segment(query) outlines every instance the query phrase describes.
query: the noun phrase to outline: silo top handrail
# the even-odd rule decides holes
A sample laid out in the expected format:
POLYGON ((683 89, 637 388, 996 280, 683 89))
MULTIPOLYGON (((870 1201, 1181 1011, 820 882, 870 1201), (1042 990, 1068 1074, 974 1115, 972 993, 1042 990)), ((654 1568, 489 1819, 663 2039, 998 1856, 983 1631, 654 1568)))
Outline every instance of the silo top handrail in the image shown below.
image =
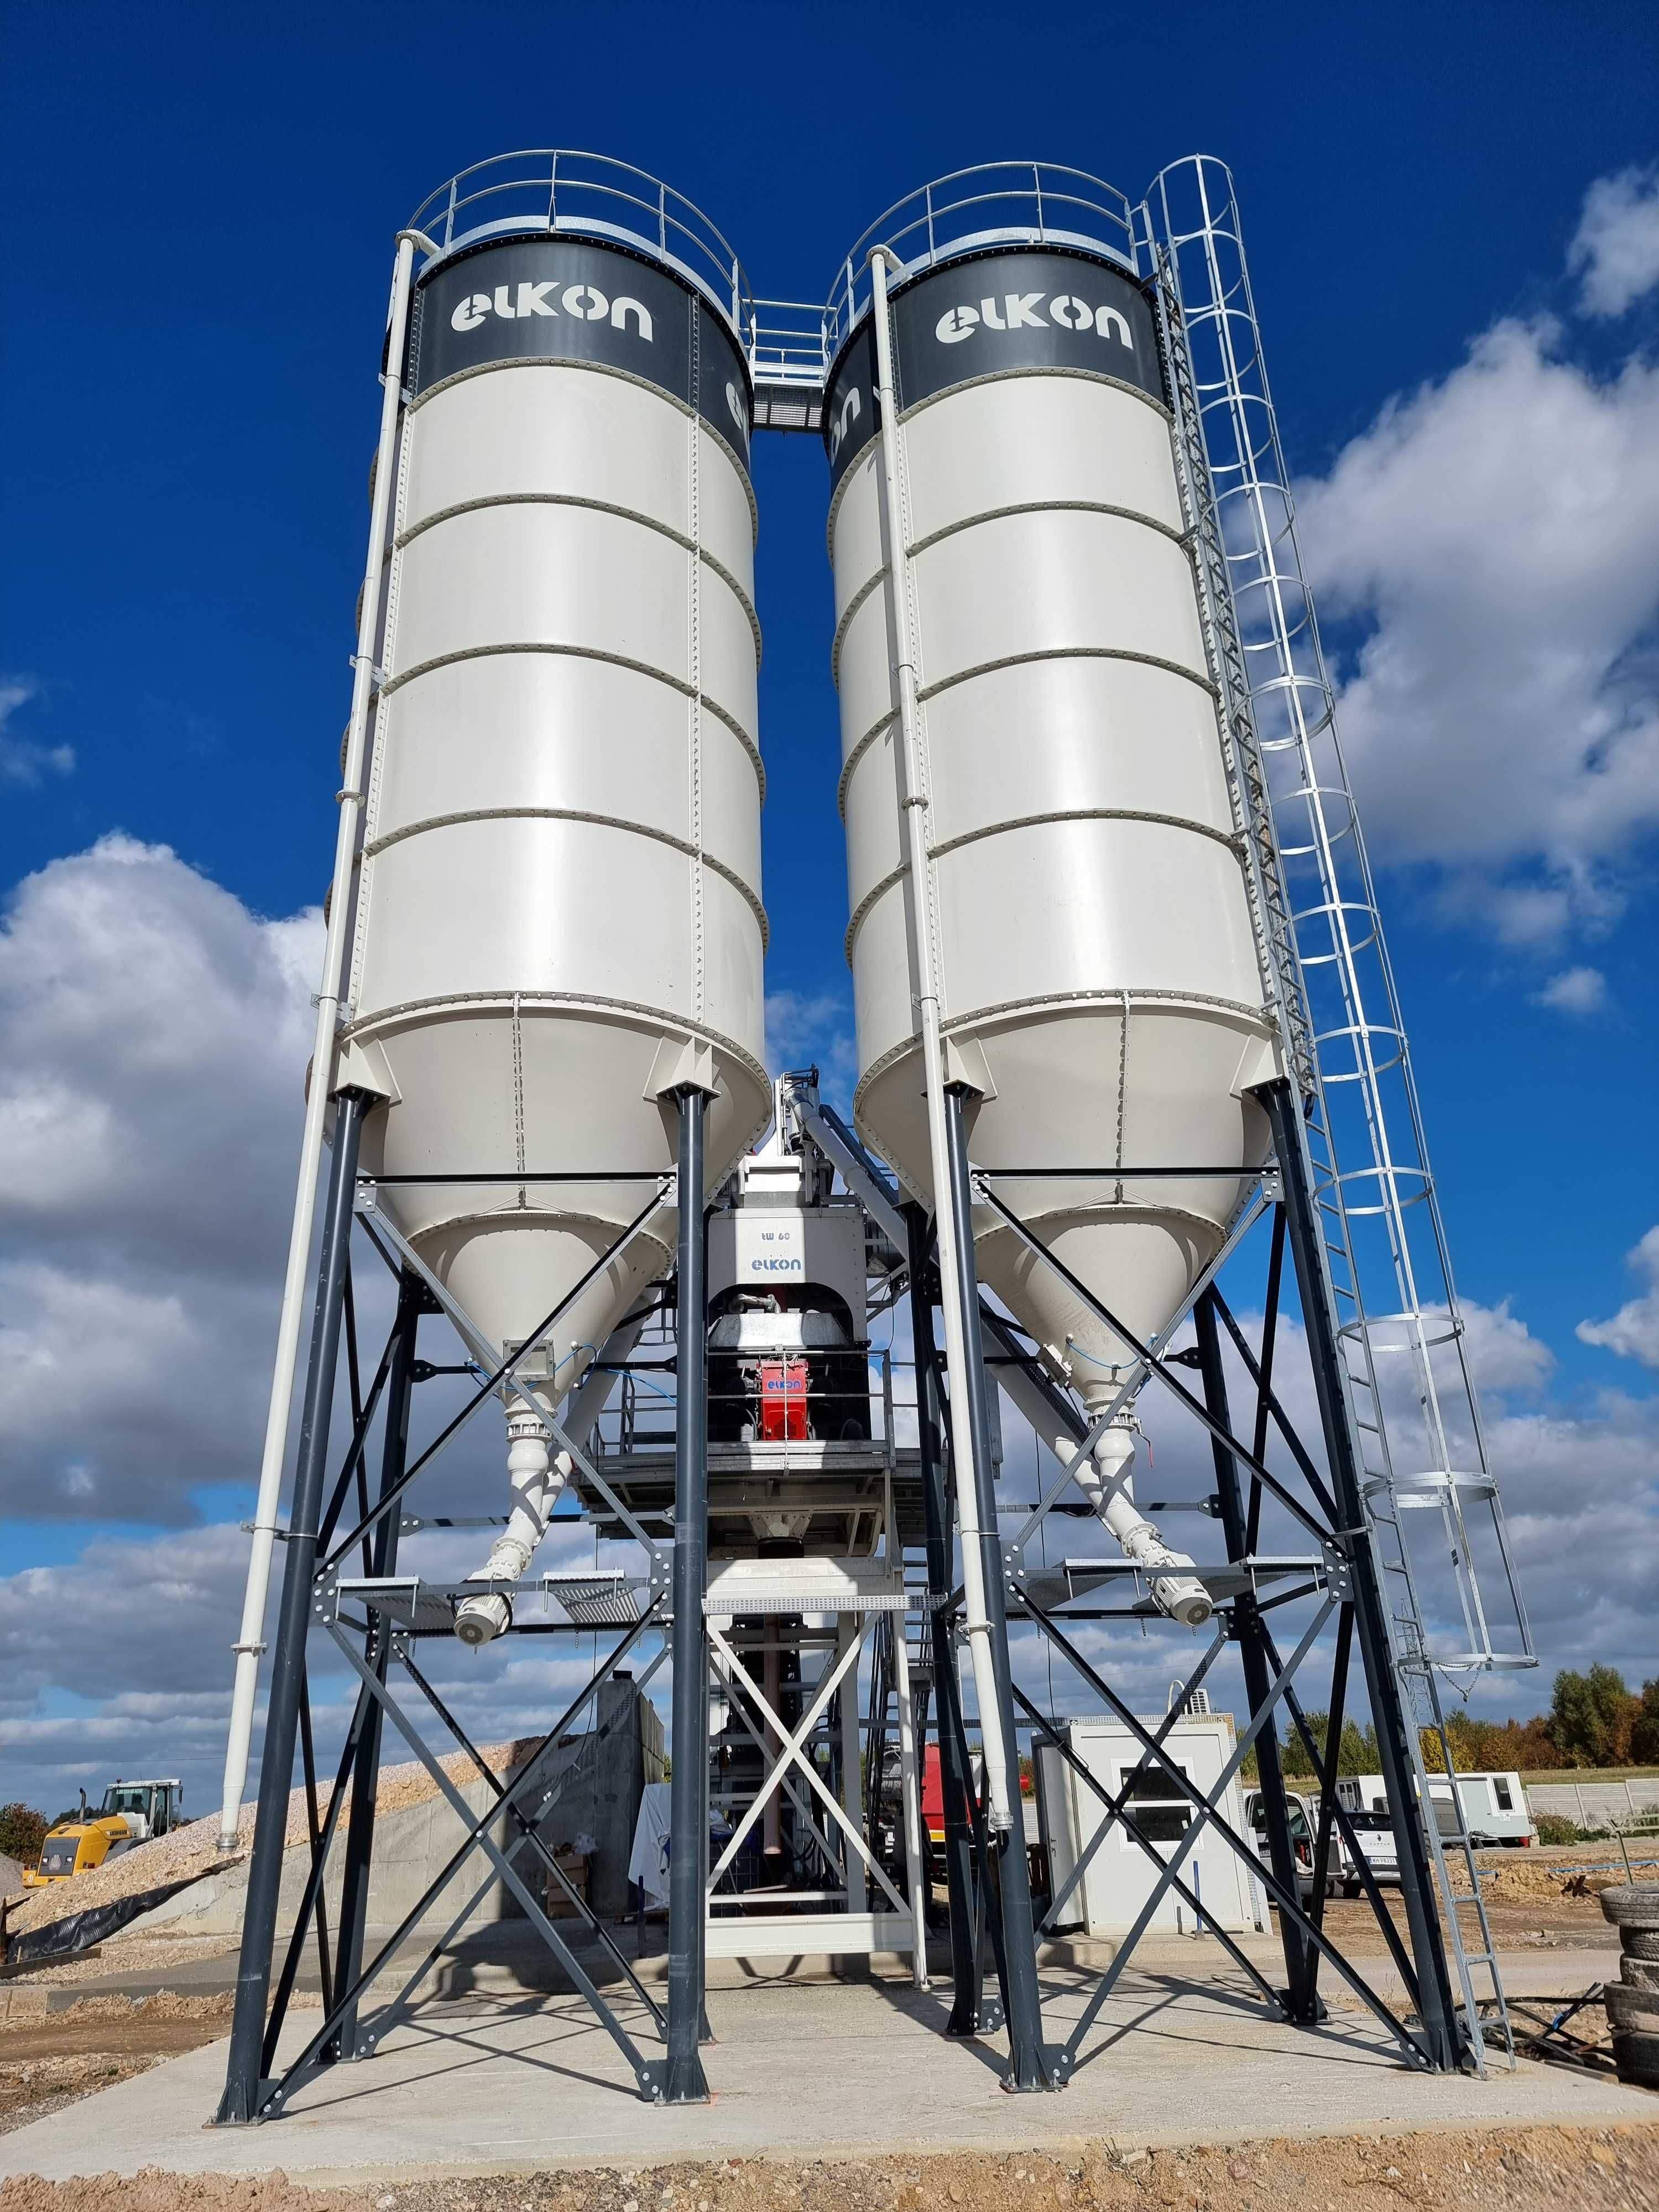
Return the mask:
POLYGON ((870 306, 869 254, 882 245, 897 259, 906 276, 980 247, 1006 244, 1079 246, 1113 260, 1133 274, 1139 273, 1133 206, 1127 196, 1087 173, 1046 162, 1000 161, 964 168, 934 181, 896 203, 865 230, 844 259, 830 294, 824 317, 830 352, 842 345, 870 306))
POLYGON ((445 256, 488 237, 544 231, 613 240, 634 246, 670 267, 696 287, 743 341, 753 319, 753 300, 744 266, 723 234, 692 203, 654 177, 612 157, 572 150, 537 149, 503 154, 465 168, 427 197, 408 226, 432 238, 445 256))

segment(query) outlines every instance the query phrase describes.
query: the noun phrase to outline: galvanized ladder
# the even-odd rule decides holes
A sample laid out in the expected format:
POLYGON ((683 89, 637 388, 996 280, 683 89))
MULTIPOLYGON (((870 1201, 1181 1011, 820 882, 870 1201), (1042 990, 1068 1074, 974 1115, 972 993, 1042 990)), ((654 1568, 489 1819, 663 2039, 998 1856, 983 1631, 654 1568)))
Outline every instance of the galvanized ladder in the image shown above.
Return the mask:
MULTIPOLYGON (((1226 236, 1237 252, 1236 282, 1223 279, 1209 228, 1216 221, 1200 174, 1204 222, 1180 242, 1204 247, 1204 311, 1220 329, 1219 374, 1200 402, 1166 198, 1161 227, 1147 208, 1144 240, 1170 380, 1175 451, 1204 632, 1266 982, 1276 996, 1290 1074, 1314 1106, 1307 1132, 1369 1514, 1383 1577, 1395 1665, 1407 1697, 1413 1768, 1473 2062, 1484 2073, 1487 2039, 1474 1972, 1490 1978, 1493 2037, 1515 2063, 1513 2034, 1442 1707, 1436 1662, 1428 1647, 1389 1456, 1388 1428, 1352 1242, 1346 1182, 1358 1173, 1384 1192, 1389 1246, 1397 1303, 1388 1319, 1418 1356, 1419 1394, 1443 1470, 1453 1465, 1429 1358, 1429 1344, 1461 1336, 1439 1216, 1368 868, 1339 752, 1340 835, 1351 835, 1358 885, 1339 884, 1321 781, 1301 712, 1310 644, 1326 732, 1334 753, 1334 707, 1306 601, 1306 636, 1292 641, 1277 592, 1267 592, 1267 670, 1255 683, 1236 617, 1233 581, 1206 434, 1206 408, 1225 413, 1224 437, 1233 489, 1261 489, 1262 459, 1285 526, 1260 565, 1270 581, 1282 545, 1296 558, 1284 475, 1236 222, 1226 236), (1444 1326, 1431 1325, 1418 1295, 1405 1227, 1395 1218, 1413 1203, 1425 1206, 1448 1297, 1444 1326), (1297 848, 1315 860, 1318 881, 1313 903, 1298 912, 1288 894, 1280 829, 1297 805, 1317 817, 1320 830, 1297 848), (1403 1172, 1393 1160, 1374 1048, 1380 1039, 1403 1074, 1414 1158, 1403 1172), (1267 771, 1253 699, 1267 690, 1296 738, 1293 782, 1276 795, 1267 771), (1331 1085, 1358 1086, 1365 1164, 1344 1176, 1329 1127, 1331 1085), (1389 1019, 1379 1025, 1367 1018, 1349 923, 1358 912, 1364 941, 1381 962, 1389 1019), (1425 1731, 1437 1745, 1450 1787, 1455 1827, 1443 1838, 1433 1814, 1421 1743, 1425 1731), (1306 991, 1310 968, 1334 989, 1340 1019, 1320 1034, 1306 991), (1231 344, 1237 321, 1248 324, 1254 416, 1244 407, 1245 381, 1231 344), (1467 1945, 1458 1914, 1472 1904, 1480 1927, 1478 1948, 1467 1945), (1468 1894, 1453 1889, 1446 1844, 1461 1860, 1468 1894), (1414 1185, 1401 1205, 1402 1171, 1414 1185)), ((1496 1655, 1462 1524, 1458 1481, 1449 1474, 1413 1503, 1441 1504, 1468 1633, 1465 1663, 1529 1663, 1523 1614, 1518 1658, 1496 1655)), ((1514 1588, 1471 1388, 1468 1411, 1510 1592, 1514 1588)))

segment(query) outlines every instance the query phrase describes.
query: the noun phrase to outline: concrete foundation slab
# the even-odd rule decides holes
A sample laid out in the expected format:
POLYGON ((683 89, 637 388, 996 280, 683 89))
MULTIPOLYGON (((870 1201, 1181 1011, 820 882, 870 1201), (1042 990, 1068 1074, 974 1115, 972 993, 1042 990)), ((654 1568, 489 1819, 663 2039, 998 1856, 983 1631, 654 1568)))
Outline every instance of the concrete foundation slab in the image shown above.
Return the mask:
MULTIPOLYGON (((256 2173, 278 2167, 312 2182, 374 2173, 508 2172, 710 2157, 1060 2148, 1108 2138, 1127 2146, 1452 2125, 1652 2120, 1655 2100, 1638 2091, 1531 2064, 1480 2081, 1408 2073, 1365 2016, 1339 2012, 1319 2031, 1296 2031, 1271 2021, 1237 1981, 1158 1969, 1127 1974, 1096 2024, 1073 2085, 1061 2094, 1011 2098, 1000 2090, 1001 2040, 962 2044, 942 2037, 945 2002, 891 1983, 841 1984, 710 1991, 712 2106, 663 2111, 640 2102, 622 2057, 576 2000, 556 1996, 432 1998, 389 2035, 374 2059, 319 2076, 297 2094, 286 2117, 257 2129, 207 2129, 223 2078, 225 2045, 210 2045, 0 2139, 0 2176, 31 2172, 57 2179, 107 2171, 256 2173)), ((1049 2033, 1063 2039, 1092 1979, 1061 1971, 1044 1977, 1049 2033)), ((630 2033, 647 2044, 648 2019, 632 2000, 623 2013, 630 2033)), ((308 2031, 303 2014, 289 2024, 291 2047, 308 2031)))

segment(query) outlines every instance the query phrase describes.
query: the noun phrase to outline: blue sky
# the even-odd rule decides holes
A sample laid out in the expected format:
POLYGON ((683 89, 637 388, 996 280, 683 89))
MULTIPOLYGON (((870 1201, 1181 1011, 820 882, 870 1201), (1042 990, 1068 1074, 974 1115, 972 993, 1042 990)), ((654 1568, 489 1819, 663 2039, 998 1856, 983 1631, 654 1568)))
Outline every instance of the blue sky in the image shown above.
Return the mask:
MULTIPOLYGON (((34 1180, 4 1199, 14 1269, 0 1287, 14 1478, 1 1492, 8 1574, 41 1566, 64 1580, 9 1583, 11 1771, 52 1777, 68 1757, 57 1721, 105 1714, 95 1765, 144 1735, 43 1651, 46 1601, 131 1584, 157 1528, 191 1527, 204 1589, 221 1590, 252 1469, 292 1149, 312 905, 327 878, 392 232, 457 167, 514 146, 565 144, 617 155, 668 179, 727 232, 760 295, 820 295, 838 255, 881 208, 933 174, 1012 153, 1079 165, 1137 194, 1162 164, 1195 149, 1223 155, 1237 175, 1276 395, 1340 671, 1462 1291, 1521 1327, 1528 1348, 1493 1374, 1526 1466, 1559 1457, 1651 1500, 1659 1324, 1626 1258, 1654 1225, 1655 689, 1655 292, 1641 278, 1659 35, 1650 6, 1596 6, 1344 7, 869 10, 830 25, 651 8, 296 8, 262 19, 220 9, 13 5, 7 75, 9 506, 0 672, 0 889, 33 881, 14 911, 7 1082, 34 1180), (1622 1350, 1575 1333, 1629 1306, 1622 1350), (69 1346, 99 1345, 85 1396, 69 1346), (206 883, 137 850, 164 846, 206 883)), ((835 1057, 850 1030, 822 453, 811 440, 757 443, 768 902, 776 1049, 835 1057)), ((193 1668, 204 1774, 213 1765, 220 1639, 193 1668)), ((1639 1669, 1641 1638, 1624 1620, 1609 1647, 1639 1669)), ((1546 1659, 1583 1656, 1564 1626, 1546 1659)))

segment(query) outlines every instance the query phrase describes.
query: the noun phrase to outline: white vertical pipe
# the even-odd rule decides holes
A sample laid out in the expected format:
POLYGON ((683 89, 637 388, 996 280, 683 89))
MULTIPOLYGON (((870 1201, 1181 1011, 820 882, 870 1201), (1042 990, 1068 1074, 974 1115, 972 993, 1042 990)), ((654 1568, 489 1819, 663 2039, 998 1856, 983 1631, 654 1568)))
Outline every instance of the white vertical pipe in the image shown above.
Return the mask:
MULTIPOLYGON (((901 1613, 892 1616, 894 1673, 901 1765, 901 1803, 912 1928, 913 1976, 915 1986, 922 1990, 928 1987, 927 1950, 927 1909, 930 1887, 929 1868, 922 1833, 906 1615, 901 1613)), ((872 1778, 872 1788, 880 1790, 880 1778, 872 1778)))
POLYGON ((374 655, 380 624, 385 574, 386 529, 393 485, 402 394, 402 373, 416 236, 407 232, 398 237, 388 317, 388 350, 367 559, 327 929, 295 1204, 240 1629, 223 1781, 219 1848, 234 1848, 247 1771, 265 1611, 298 1352, 305 1313, 316 1188, 334 1065, 339 1006, 343 996, 369 713, 373 700, 374 655))
POLYGON ((1015 1824, 1006 1785, 1006 1765, 986 1604, 970 1422, 970 1381, 957 1268, 957 1236, 971 1237, 971 1224, 955 1221, 946 1136, 944 1060, 938 988, 933 959, 933 895, 927 852, 927 797, 920 772, 918 689, 907 586, 908 563, 900 479, 898 412, 894 386, 886 270, 887 249, 878 246, 870 255, 887 526, 889 596, 893 618, 900 708, 899 798, 908 867, 915 990, 921 1036, 958 1524, 962 1548, 964 1613, 985 1763, 989 1823, 1003 1832, 1015 1824))

